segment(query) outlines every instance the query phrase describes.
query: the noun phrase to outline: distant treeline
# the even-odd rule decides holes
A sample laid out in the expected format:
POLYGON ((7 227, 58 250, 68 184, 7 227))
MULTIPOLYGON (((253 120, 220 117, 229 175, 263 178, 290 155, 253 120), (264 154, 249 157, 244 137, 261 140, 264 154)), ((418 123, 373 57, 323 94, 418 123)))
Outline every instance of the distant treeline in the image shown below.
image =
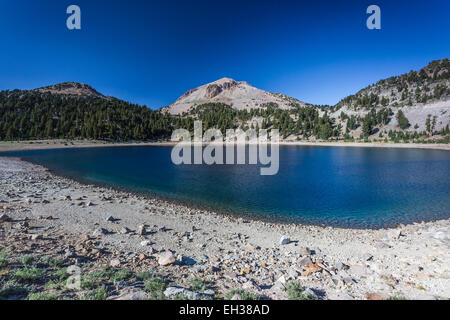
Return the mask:
MULTIPOLYGON (((350 132, 361 127, 360 139, 366 139, 380 128, 389 123, 394 114, 391 108, 372 109, 365 115, 348 115, 343 112, 337 118, 329 116, 330 108, 314 106, 294 106, 288 110, 280 109, 276 103, 268 103, 257 109, 237 110, 223 103, 209 103, 200 105, 181 115, 173 116, 159 110, 151 110, 144 106, 129 103, 118 99, 90 96, 79 97, 46 92, 13 90, 15 91, 0 91, 0 140, 67 139, 89 139, 118 141, 170 139, 173 129, 184 128, 193 133, 194 120, 202 120, 203 130, 214 128, 220 129, 225 134, 227 129, 255 129, 258 133, 259 129, 278 129, 282 138, 293 135, 300 139, 339 139, 352 140, 350 132)), ((407 140, 430 136, 435 133, 436 117, 428 116, 426 133, 401 133, 412 125, 400 109, 396 116, 399 125, 400 133, 381 131, 380 138, 395 140, 407 140)), ((449 135, 448 125, 440 134, 449 135)))

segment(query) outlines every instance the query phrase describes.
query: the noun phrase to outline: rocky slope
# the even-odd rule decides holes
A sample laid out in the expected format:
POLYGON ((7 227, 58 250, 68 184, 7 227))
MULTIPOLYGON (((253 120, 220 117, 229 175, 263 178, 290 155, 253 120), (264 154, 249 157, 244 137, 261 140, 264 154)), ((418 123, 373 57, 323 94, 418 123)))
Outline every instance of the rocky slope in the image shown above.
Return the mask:
POLYGON ((257 88, 244 81, 238 81, 228 78, 223 78, 213 82, 188 91, 184 94, 176 101, 168 107, 162 109, 170 114, 177 115, 187 112, 192 108, 199 105, 207 103, 223 103, 229 105, 238 110, 257 108, 262 108, 270 104, 277 104, 280 109, 288 109, 294 106, 305 106, 306 104, 294 98, 286 96, 282 94, 268 92, 257 88))
POLYGON ((57 84, 35 89, 33 91, 37 92, 55 94, 59 95, 63 95, 83 97, 90 97, 107 98, 102 94, 98 92, 90 86, 86 84, 74 82, 66 82, 57 84))
POLYGON ((450 61, 446 59, 433 61, 418 71, 410 71, 409 73, 381 80, 376 83, 361 90, 355 94, 347 97, 340 101, 333 109, 332 116, 338 120, 342 112, 350 116, 364 117, 371 109, 379 110, 385 108, 389 108, 392 110, 391 121, 385 125, 378 127, 386 131, 392 130, 399 130, 399 126, 397 116, 400 109, 409 121, 410 125, 405 131, 414 132, 420 132, 427 131, 427 118, 433 119, 436 116, 435 132, 444 129, 450 122, 450 61))

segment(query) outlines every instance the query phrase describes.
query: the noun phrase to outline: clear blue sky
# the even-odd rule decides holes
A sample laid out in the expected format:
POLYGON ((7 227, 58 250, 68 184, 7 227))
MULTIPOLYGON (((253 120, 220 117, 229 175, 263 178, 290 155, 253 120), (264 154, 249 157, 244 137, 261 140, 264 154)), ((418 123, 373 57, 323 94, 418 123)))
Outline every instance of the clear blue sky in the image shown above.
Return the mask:
POLYGON ((86 82, 102 93, 155 108, 168 105, 189 89, 225 77, 247 81, 258 88, 286 94, 307 102, 318 104, 335 104, 342 98, 380 79, 421 68, 432 60, 450 57, 450 0, 430 0, 424 1, 404 0, 280 1, 234 1, 162 0, 158 1, 54 0, 0 0, 0 89, 29 89, 66 81, 86 82), (82 13, 82 30, 72 32, 66 28, 66 8, 72 4, 80 5, 82 13), (373 3, 381 7, 382 30, 367 30, 366 25, 366 8, 373 3))

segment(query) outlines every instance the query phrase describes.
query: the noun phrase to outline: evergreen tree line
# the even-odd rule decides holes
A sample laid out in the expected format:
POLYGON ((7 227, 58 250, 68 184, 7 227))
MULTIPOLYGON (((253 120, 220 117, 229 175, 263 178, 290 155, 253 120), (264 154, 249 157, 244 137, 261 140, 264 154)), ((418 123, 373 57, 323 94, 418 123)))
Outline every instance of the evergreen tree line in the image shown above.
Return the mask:
POLYGON ((69 139, 109 139, 117 141, 140 140, 147 140, 170 136, 171 132, 171 120, 169 116, 157 111, 152 111, 146 107, 128 103, 122 100, 87 97, 80 98, 46 93, 15 91, 0 91, 0 140, 18 140, 64 138, 69 139))
MULTIPOLYGON (((372 135, 376 126, 388 124, 393 114, 391 108, 372 109, 363 117, 341 113, 340 118, 347 125, 343 136, 341 124, 328 115, 328 109, 311 106, 302 107, 298 106, 288 110, 280 109, 276 103, 270 103, 248 110, 238 110, 229 105, 221 103, 209 103, 197 106, 188 112, 177 116, 171 116, 165 112, 151 110, 146 107, 111 98, 89 97, 78 97, 32 91, 0 91, 0 140, 65 139, 90 139, 120 141, 170 139, 173 129, 184 128, 193 133, 194 121, 201 119, 204 131, 210 128, 220 129, 225 135, 227 129, 255 129, 258 133, 259 129, 278 129, 282 138, 294 135, 307 139, 313 137, 324 140, 341 138, 350 139, 350 131, 362 126, 362 139, 372 135)), ((430 137, 435 132, 436 118, 429 115, 426 124, 426 132, 430 137)), ((403 131, 411 125, 400 109, 396 116, 400 127, 403 131)), ((448 134, 448 126, 440 133, 448 134)), ((405 138, 396 136, 391 136, 399 140, 405 138)))

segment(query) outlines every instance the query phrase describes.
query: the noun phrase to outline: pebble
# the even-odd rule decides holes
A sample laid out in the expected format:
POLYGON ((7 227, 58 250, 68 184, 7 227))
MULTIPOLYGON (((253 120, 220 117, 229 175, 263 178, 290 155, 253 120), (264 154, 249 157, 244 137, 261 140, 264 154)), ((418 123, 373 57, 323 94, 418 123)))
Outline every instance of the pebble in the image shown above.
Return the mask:
POLYGON ((94 229, 93 236, 97 237, 98 236, 105 235, 109 232, 106 229, 102 228, 97 228, 95 231, 94 229))
POLYGON ((159 255, 158 261, 159 265, 164 266, 166 266, 175 263, 176 259, 174 255, 171 251, 168 250, 163 252, 159 255))
POLYGON ((145 225, 140 225, 137 230, 137 234, 140 235, 146 235, 147 233, 145 225))
POLYGON ((120 265, 121 263, 119 259, 112 259, 109 264, 111 267, 116 267, 120 265))
POLYGON ((289 237, 285 235, 281 237, 280 241, 280 245, 285 245, 290 243, 291 241, 289 237))
POLYGON ((113 296, 108 297, 107 300, 148 300, 148 294, 145 292, 141 290, 137 290, 135 291, 123 293, 119 295, 113 296))
POLYGON ((8 215, 4 214, 1 214, 0 217, 0 222, 6 222, 11 221, 11 219, 8 215))

